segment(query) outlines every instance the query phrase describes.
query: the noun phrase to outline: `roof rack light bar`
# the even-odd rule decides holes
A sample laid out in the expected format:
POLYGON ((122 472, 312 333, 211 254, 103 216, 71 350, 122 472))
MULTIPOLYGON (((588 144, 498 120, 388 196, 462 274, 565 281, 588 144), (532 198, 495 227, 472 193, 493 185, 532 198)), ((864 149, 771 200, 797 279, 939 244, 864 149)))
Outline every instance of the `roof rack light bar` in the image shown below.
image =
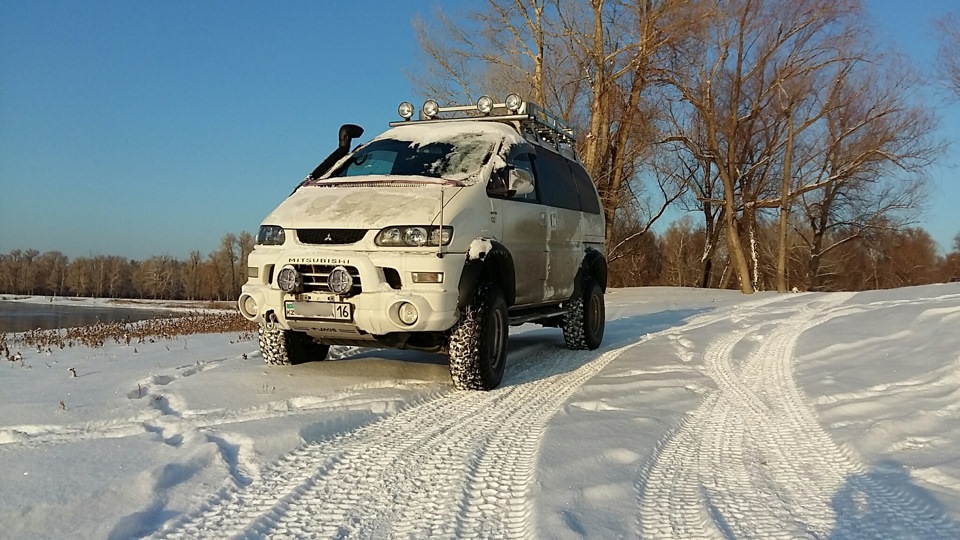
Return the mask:
POLYGON ((412 120, 414 108, 410 102, 403 102, 398 109, 404 121, 390 122, 391 127, 401 126, 412 122, 421 123, 436 123, 467 120, 480 121, 518 121, 521 125, 521 133, 528 137, 534 137, 540 142, 549 143, 560 149, 561 145, 569 146, 569 151, 575 154, 576 131, 570 124, 558 116, 532 102, 523 101, 518 94, 510 94, 503 102, 497 103, 487 96, 481 97, 475 105, 455 105, 439 107, 435 100, 428 100, 421 109, 418 120, 412 120), (493 114, 495 110, 500 114, 493 114))

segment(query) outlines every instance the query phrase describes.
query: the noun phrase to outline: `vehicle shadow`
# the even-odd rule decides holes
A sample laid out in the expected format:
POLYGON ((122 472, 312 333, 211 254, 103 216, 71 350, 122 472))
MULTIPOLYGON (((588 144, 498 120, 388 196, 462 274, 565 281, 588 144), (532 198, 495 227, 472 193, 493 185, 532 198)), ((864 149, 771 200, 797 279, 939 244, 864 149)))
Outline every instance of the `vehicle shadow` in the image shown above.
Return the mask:
POLYGON ((892 538, 935 539, 960 538, 960 521, 953 517, 930 491, 913 483, 905 466, 893 460, 886 459, 870 467, 867 472, 849 476, 830 502, 836 514, 836 525, 829 538, 833 540, 845 540, 855 538, 892 538))
MULTIPOLYGON (((513 330, 508 341, 507 363, 501 388, 530 382, 551 376, 572 371, 594 360, 606 352, 634 343, 647 334, 682 326, 691 318, 714 309, 709 308, 669 310, 606 321, 604 342, 599 349, 592 351, 572 351, 566 348, 562 332, 559 328, 543 328, 532 325, 513 330)), ((350 373, 349 365, 355 362, 369 364, 380 363, 384 366, 395 366, 406 364, 412 368, 416 365, 427 366, 446 366, 448 362, 447 355, 413 350, 344 347, 338 350, 331 349, 332 361, 322 362, 312 368, 334 372, 350 373)))
POLYGON ((523 384, 544 378, 573 371, 609 352, 637 342, 645 335, 683 326, 691 318, 717 308, 696 308, 690 309, 668 310, 607 321, 603 343, 596 351, 572 351, 566 348, 562 333, 559 329, 547 328, 534 330, 511 336, 505 376, 501 387, 523 384))

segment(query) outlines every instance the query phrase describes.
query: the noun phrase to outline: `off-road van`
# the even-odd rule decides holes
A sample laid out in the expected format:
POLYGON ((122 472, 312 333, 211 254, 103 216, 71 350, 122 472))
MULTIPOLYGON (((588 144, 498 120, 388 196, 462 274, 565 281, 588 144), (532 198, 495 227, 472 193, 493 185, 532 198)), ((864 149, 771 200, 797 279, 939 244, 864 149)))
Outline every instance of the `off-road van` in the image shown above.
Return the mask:
POLYGON ((340 145, 262 223, 248 261, 248 275, 238 302, 242 315, 259 324, 261 354, 268 364, 289 364, 326 359, 330 345, 405 348, 447 353, 453 384, 460 389, 491 390, 500 384, 504 371, 509 326, 530 322, 561 329, 570 349, 596 349, 602 341, 605 322, 604 294, 607 276, 603 211, 595 186, 576 156, 575 131, 558 117, 512 93, 502 104, 483 96, 476 105, 441 107, 432 99, 424 104, 417 120, 413 120, 414 107, 405 101, 398 110, 403 120, 390 123, 391 129, 350 151, 351 140, 363 134, 360 127, 346 124, 340 130, 340 145))

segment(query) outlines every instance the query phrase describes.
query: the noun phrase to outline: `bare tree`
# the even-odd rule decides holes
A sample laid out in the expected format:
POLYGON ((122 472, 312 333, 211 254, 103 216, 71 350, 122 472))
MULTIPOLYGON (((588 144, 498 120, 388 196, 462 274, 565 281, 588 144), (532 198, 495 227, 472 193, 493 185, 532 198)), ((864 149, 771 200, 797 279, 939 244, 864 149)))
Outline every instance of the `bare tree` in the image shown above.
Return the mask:
POLYGON ((817 133, 816 144, 810 145, 805 167, 808 184, 818 189, 800 193, 798 200, 806 225, 801 230, 810 250, 809 279, 811 287, 819 287, 819 264, 825 254, 841 245, 884 230, 900 230, 914 223, 925 196, 925 169, 943 149, 943 143, 933 138, 936 121, 927 109, 912 103, 909 97, 920 82, 907 71, 887 61, 838 81, 834 92, 847 96, 841 99, 843 106, 832 109, 825 116, 824 129, 817 133), (826 234, 831 231, 842 234, 826 234))
POLYGON ((566 1, 522 0, 489 0, 485 8, 466 14, 467 23, 457 24, 438 11, 432 28, 422 20, 416 23, 421 47, 427 59, 424 72, 414 79, 422 92, 451 102, 464 95, 472 101, 481 85, 499 92, 520 91, 584 127, 579 150, 603 200, 608 242, 615 251, 629 245, 614 242, 615 223, 625 208, 646 209, 644 226, 634 234, 646 234, 650 226, 681 193, 676 184, 651 185, 649 200, 644 182, 644 165, 652 155, 654 107, 645 96, 655 80, 652 74, 665 51, 696 24, 691 6, 698 3, 680 0, 647 0, 631 2, 612 0, 566 1))
MULTIPOLYGON (((793 96, 807 96, 815 74, 836 61, 840 43, 848 39, 857 3, 820 0, 741 0, 714 4, 709 17, 712 23, 676 57, 663 79, 678 93, 670 102, 672 125, 680 130, 669 135, 664 142, 680 142, 690 154, 718 174, 722 194, 709 203, 722 205, 724 232, 733 272, 743 293, 755 290, 759 264, 757 249, 757 215, 762 208, 780 207, 786 220, 790 206, 791 166, 783 167, 786 149, 798 132, 814 124, 819 114, 815 108, 802 106, 796 99, 784 100, 784 88, 789 86, 793 96), (789 188, 778 190, 772 182, 778 172, 789 188)), ((713 179, 704 175, 702 194, 713 179)))
POLYGON ((940 45, 937 60, 938 70, 943 83, 956 97, 960 99, 960 17, 955 13, 949 13, 935 22, 936 28, 940 33, 940 45))

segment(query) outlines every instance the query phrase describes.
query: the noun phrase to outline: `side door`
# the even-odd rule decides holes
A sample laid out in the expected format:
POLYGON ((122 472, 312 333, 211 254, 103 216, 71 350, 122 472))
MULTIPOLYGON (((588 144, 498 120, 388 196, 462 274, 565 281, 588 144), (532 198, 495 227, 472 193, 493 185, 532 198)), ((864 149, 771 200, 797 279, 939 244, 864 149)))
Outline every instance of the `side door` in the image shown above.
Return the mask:
POLYGON ((513 258, 515 273, 516 306, 537 304, 544 300, 546 265, 544 247, 547 241, 549 216, 546 208, 538 204, 538 189, 532 163, 532 154, 524 152, 507 157, 507 166, 528 171, 534 180, 534 189, 531 193, 519 194, 500 200, 500 218, 503 225, 502 242, 510 252, 513 258))
POLYGON ((581 204, 578 188, 566 158, 545 149, 537 153, 535 167, 541 187, 541 200, 548 214, 548 228, 545 246, 547 269, 545 279, 545 301, 559 301, 567 299, 572 295, 575 277, 584 253, 581 219, 581 204))

